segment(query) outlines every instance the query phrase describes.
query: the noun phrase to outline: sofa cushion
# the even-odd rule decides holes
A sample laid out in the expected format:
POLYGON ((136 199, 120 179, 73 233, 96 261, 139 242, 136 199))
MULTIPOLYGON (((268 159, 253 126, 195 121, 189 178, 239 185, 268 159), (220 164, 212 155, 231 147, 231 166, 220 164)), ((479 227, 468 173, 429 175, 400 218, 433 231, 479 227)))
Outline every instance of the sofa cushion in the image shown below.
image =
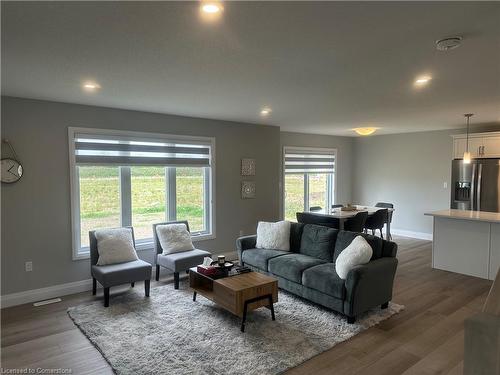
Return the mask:
POLYGON ((295 222, 291 223, 290 232, 290 249, 292 252, 296 252, 296 253, 300 251, 300 247, 301 239, 303 231, 305 224, 301 223, 293 223, 295 222))
POLYGON ((291 254, 287 251, 267 249, 260 249, 254 248, 256 249, 250 249, 243 251, 242 256, 242 261, 245 263, 267 272, 268 270, 268 263, 269 259, 286 254, 291 254))
POLYGON ((316 258, 301 254, 292 254, 288 253, 287 255, 278 256, 270 259, 268 262, 268 271, 276 275, 300 284, 302 281, 302 272, 307 269, 314 266, 325 263, 325 261, 316 258))
POLYGON ((335 263, 337 258, 344 249, 349 246, 353 239, 357 236, 362 236, 370 245, 372 247, 373 253, 371 260, 378 259, 382 257, 382 251, 383 239, 370 235, 366 234, 347 231, 339 231, 337 238, 333 260, 333 263, 335 263))
POLYGON ((306 255, 320 259, 328 262, 332 262, 338 230, 318 225, 306 224, 303 229, 300 247, 300 253, 306 255))
POLYGON ((326 263, 309 268, 303 272, 302 279, 302 284, 307 287, 311 288, 336 298, 343 299, 345 298, 345 282, 338 275, 335 270, 335 263, 326 263))

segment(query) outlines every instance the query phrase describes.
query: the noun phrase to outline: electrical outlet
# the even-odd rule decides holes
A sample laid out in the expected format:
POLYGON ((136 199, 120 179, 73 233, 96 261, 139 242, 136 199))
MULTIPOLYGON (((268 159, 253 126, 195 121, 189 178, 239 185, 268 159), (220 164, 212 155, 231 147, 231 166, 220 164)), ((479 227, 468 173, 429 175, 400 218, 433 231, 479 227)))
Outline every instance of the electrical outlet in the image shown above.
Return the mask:
POLYGON ((27 261, 29 262, 25 262, 25 271, 27 272, 31 272, 33 269, 33 265, 32 261, 27 261))
POLYGON ((445 182, 443 184, 443 189, 447 189, 448 188, 448 184, 449 183, 445 182))
POLYGON ((243 230, 240 230, 239 232, 239 236, 242 237, 244 234, 243 230))

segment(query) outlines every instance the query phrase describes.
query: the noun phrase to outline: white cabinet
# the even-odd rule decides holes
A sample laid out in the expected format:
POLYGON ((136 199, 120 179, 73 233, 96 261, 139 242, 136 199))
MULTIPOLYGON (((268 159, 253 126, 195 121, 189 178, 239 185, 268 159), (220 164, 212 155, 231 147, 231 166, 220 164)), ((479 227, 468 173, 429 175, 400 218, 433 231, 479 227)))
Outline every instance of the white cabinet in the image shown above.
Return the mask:
POLYGON ((500 157, 500 136, 496 137, 487 137, 483 138, 483 150, 482 157, 500 157))
MULTIPOLYGON (((477 133, 469 134, 469 144, 468 148, 472 158, 500 158, 500 132, 491 132, 489 133, 477 133)), ((467 138, 466 134, 462 134, 458 135, 453 135, 453 159, 462 159, 463 155, 466 150, 466 146, 467 138)))

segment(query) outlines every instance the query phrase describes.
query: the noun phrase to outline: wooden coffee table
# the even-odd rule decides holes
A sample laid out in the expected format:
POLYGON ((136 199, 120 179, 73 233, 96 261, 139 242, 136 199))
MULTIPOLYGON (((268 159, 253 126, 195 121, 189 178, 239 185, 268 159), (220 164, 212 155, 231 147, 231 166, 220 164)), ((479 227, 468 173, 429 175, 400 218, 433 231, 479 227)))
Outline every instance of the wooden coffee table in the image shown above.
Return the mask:
POLYGON ((196 301, 197 293, 212 301, 242 319, 241 327, 241 331, 244 332, 247 312, 262 307, 268 307, 271 311, 272 320, 275 320, 273 304, 278 301, 278 282, 275 278, 256 272, 252 272, 216 279, 210 277, 197 272, 196 267, 190 269, 189 274, 190 286, 193 290, 193 301, 196 301))

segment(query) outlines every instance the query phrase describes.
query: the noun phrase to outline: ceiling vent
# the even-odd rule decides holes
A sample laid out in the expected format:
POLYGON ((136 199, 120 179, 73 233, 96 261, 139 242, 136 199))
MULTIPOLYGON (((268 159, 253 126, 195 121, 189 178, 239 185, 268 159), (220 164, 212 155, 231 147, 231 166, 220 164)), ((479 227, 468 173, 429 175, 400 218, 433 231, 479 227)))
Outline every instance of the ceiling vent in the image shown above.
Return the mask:
POLYGON ((458 36, 454 36, 456 37, 450 37, 442 39, 436 41, 436 46, 437 50, 442 51, 446 51, 454 49, 460 46, 461 45, 462 37, 458 36))

